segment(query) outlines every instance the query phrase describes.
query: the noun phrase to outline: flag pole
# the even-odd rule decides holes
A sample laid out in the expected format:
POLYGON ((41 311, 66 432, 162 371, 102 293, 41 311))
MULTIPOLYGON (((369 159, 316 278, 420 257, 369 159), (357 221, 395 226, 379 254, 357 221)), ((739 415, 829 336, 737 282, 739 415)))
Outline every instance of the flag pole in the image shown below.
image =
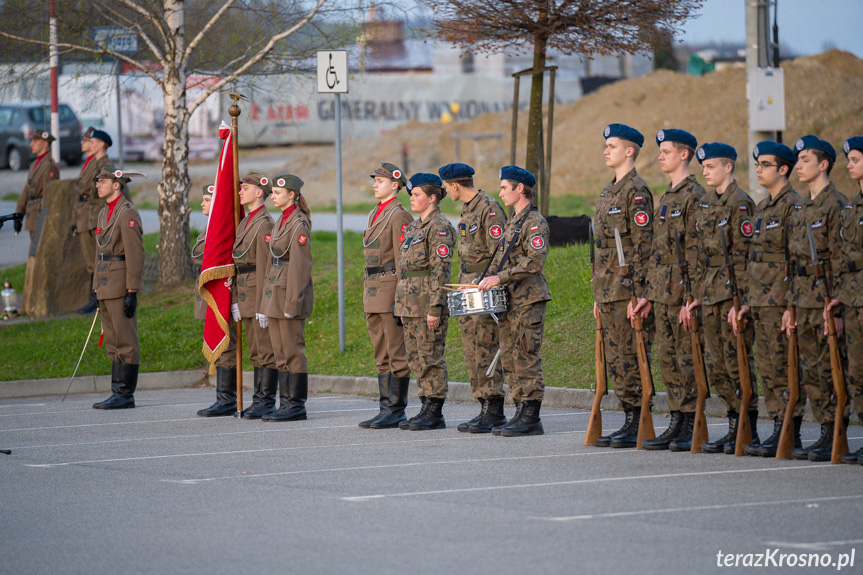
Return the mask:
MULTIPOLYGON (((238 103, 239 99, 247 99, 240 94, 228 93, 233 102, 229 109, 229 113, 232 118, 231 128, 233 161, 233 191, 234 225, 235 236, 240 221, 239 182, 238 151, 238 118, 241 113, 238 103)), ((240 417, 243 410, 243 398, 242 339, 242 321, 237 321, 235 327, 236 333, 237 411, 233 416, 240 417)))

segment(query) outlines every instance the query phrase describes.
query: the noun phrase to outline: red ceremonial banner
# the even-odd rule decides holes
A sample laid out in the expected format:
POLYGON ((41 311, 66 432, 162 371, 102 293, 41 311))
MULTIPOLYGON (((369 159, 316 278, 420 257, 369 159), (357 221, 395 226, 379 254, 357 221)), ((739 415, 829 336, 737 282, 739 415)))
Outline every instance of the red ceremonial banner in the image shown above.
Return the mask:
POLYGON ((229 327, 232 287, 235 274, 235 268, 232 255, 233 245, 236 234, 234 224, 234 199, 235 187, 231 128, 223 122, 219 130, 220 139, 224 139, 207 228, 204 251, 198 290, 208 307, 204 327, 203 355, 211 365, 229 345, 229 327))

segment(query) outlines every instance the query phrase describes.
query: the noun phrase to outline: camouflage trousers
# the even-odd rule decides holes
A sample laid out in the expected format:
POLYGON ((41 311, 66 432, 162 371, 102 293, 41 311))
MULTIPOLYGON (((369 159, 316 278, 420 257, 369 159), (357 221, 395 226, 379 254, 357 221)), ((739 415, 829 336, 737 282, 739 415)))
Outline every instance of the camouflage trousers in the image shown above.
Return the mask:
POLYGON ((367 328, 374 350, 377 372, 381 374, 392 373, 398 377, 405 377, 410 375, 405 349, 405 341, 403 327, 399 323, 397 318, 391 313, 365 313, 367 328))
MULTIPOLYGON (((781 330, 782 318, 785 308, 773 306, 758 306, 751 308, 751 321, 754 331, 755 352, 757 357, 762 390, 768 415, 772 419, 783 420, 787 403, 788 381, 788 363, 789 343, 787 335, 781 330)), ((805 392, 800 385, 798 400, 794 410, 794 416, 803 416, 806 399, 805 392)))
POLYGON ((846 371, 846 382, 850 402, 863 424, 863 308, 852 308, 846 305, 845 322, 846 344, 848 367, 846 371))
MULTIPOLYGON (((608 380, 618 399, 622 408, 626 410, 641 406, 641 382, 637 356, 635 332, 626 316, 628 300, 598 304, 598 310, 603 326, 603 335, 605 347, 605 361, 608 380)), ((649 362, 654 334, 654 315, 650 314, 643 322, 647 355, 649 362)))
POLYGON ((655 301, 653 309, 655 319, 657 348, 660 371, 666 388, 669 410, 687 413, 695 413, 697 393, 693 363, 691 334, 687 333, 679 322, 680 305, 669 305, 655 301))
POLYGON ((448 327, 448 315, 444 314, 441 318, 440 326, 434 331, 429 330, 425 317, 403 317, 405 345, 408 364, 417 382, 419 396, 438 399, 445 399, 448 391, 448 375, 445 354, 445 346, 448 327))
POLYGON ((256 318, 242 318, 243 327, 247 343, 250 353, 250 362, 253 367, 276 369, 275 358, 270 337, 268 332, 268 328, 261 328, 259 322, 256 318))
POLYGON ((544 329, 544 319, 546 311, 546 301, 526 305, 514 306, 500 317, 500 338, 501 360, 505 378, 515 403, 521 403, 527 401, 542 401, 544 397, 544 383, 540 353, 544 329))
MULTIPOLYGON (((704 339, 705 366, 710 387, 721 399, 729 411, 741 412, 740 400, 737 395, 740 384, 740 375, 737 357, 737 345, 735 333, 727 320, 728 312, 733 306, 732 299, 715 304, 702 306, 702 323, 704 339)), ((753 329, 751 321, 744 330, 744 340, 747 354, 750 379, 753 385, 752 398, 746 411, 757 410, 758 396, 753 360, 752 342, 753 338, 753 329)))
POLYGON ((823 333, 824 327, 823 308, 797 308, 797 324, 800 374, 800 380, 805 390, 811 406, 813 414, 819 423, 832 423, 835 419, 835 402, 833 398, 834 393, 828 339, 823 333))
POLYGON ((499 331, 497 323, 489 315, 459 316, 459 322, 465 362, 468 371, 473 397, 477 399, 504 396, 502 369, 499 362, 491 377, 486 376, 486 372, 499 346, 499 331))

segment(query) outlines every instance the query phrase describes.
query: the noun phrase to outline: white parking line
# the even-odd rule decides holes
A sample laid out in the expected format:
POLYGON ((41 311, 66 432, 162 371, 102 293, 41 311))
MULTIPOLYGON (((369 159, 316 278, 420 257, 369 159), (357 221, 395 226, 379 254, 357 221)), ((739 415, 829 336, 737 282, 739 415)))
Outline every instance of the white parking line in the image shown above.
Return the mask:
MULTIPOLYGON (((801 543, 774 541, 768 541, 764 542, 765 546, 785 548, 795 548, 807 551, 830 551, 830 547, 852 545, 863 543, 863 538, 856 540, 830 541, 823 542, 801 543)), ((814 500, 805 500, 808 501, 816 501, 814 500)))
POLYGON ((0 409, 4 408, 19 407, 31 407, 42 406, 47 405, 44 403, 31 403, 27 404, 12 404, 0 405, 0 409))

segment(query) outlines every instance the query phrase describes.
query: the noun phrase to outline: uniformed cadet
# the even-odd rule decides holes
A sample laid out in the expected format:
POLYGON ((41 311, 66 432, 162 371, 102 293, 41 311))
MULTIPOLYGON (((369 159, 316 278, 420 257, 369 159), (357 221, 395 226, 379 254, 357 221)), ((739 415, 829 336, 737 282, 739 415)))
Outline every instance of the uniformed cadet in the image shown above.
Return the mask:
MULTIPOLYGON (((737 154, 732 146, 716 142, 702 145, 695 154, 702 167, 706 183, 713 188, 704 195, 700 202, 696 217, 696 229, 698 241, 698 266, 695 277, 698 295, 692 303, 681 310, 681 320, 688 331, 690 315, 697 307, 701 306, 706 371, 709 384, 726 406, 729 422, 728 432, 717 440, 704 443, 701 450, 708 453, 734 453, 739 416, 745 411, 751 425, 753 445, 760 444, 757 433, 757 415, 758 396, 755 378, 751 378, 753 390, 750 405, 741 407, 737 394, 740 384, 739 366, 737 358, 736 335, 727 319, 733 307, 732 291, 727 282, 727 272, 721 244, 721 229, 725 230, 727 245, 735 270, 738 286, 742 285, 750 252, 750 244, 754 231, 753 217, 755 205, 749 195, 737 185, 734 175, 737 154)), ((754 375, 752 350, 753 328, 747 324, 743 332, 750 373, 754 375)))
MULTIPOLYGON (((758 361, 763 393, 768 414, 774 423, 772 435, 758 445, 750 445, 745 448, 745 454, 754 456, 775 457, 787 403, 789 342, 782 329, 782 316, 788 305, 786 297, 790 277, 786 278, 785 244, 789 233, 797 233, 789 228, 793 207, 802 203, 802 197, 789 185, 788 178, 795 163, 794 153, 788 146, 771 141, 762 141, 753 150, 759 184, 769 192, 769 196, 759 203, 754 214, 755 226, 745 278, 741 278, 742 306, 736 317, 731 310, 728 320, 736 331, 738 321, 748 322, 750 315, 754 327, 755 349, 758 361)), ((800 429, 805 403, 805 393, 801 390, 794 412, 795 447, 800 447, 800 429)))
MULTIPOLYGON (((235 414, 237 405, 236 348, 236 334, 235 325, 229 317, 229 327, 228 331, 229 341, 228 347, 222 352, 215 362, 217 399, 215 403, 207 408, 197 411, 197 415, 204 417, 229 416, 235 414)), ((192 250, 192 263, 198 267, 202 266, 206 239, 206 229, 199 235, 192 250)), ((199 293, 199 280, 196 280, 194 314, 195 319, 206 320, 207 305, 199 293)), ((215 185, 204 185, 201 207, 204 215, 209 217, 215 185)))
MULTIPOLYGON (((624 124, 609 124, 602 133, 606 141, 604 156, 606 165, 614 171, 615 177, 604 187, 596 204, 594 223, 597 249, 593 275, 594 305, 594 318, 601 317, 604 328, 604 335, 607 377, 626 416, 623 426, 611 434, 599 437, 596 445, 602 447, 636 447, 641 405, 641 390, 636 347, 636 337, 627 316, 631 295, 628 281, 634 282, 637 295, 643 295, 653 238, 653 197, 646 184, 635 172, 635 161, 644 142, 643 134, 624 124), (619 232, 630 279, 625 282, 618 261, 614 232, 616 228, 619 232)), ((642 322, 649 356, 653 336, 653 315, 651 314, 642 322)))
MULTIPOLYGON (((59 169, 50 155, 50 147, 55 138, 48 131, 34 132, 30 142, 30 148, 36 158, 29 168, 26 183, 16 204, 15 213, 25 213, 24 229, 29 231, 32 240, 40 210, 43 209, 43 201, 50 181, 59 178, 59 169)), ((13 225, 16 233, 20 232, 22 228, 22 220, 16 220, 13 225)))
POLYGON ((270 235, 273 223, 264 206, 265 201, 273 189, 270 180, 262 173, 251 171, 240 180, 239 202, 250 211, 239 224, 233 248, 233 258, 237 268, 235 285, 236 302, 231 305, 232 317, 236 323, 242 320, 254 373, 254 388, 252 405, 242 411, 242 419, 259 419, 275 410, 276 393, 278 386, 278 374, 270 337, 266 327, 269 318, 261 312, 262 297, 266 276, 267 263, 270 256, 266 237, 270 235))
MULTIPOLYGON (((846 373, 846 382, 852 409, 856 410, 859 422, 863 422, 863 286, 863 224, 863 136, 856 136, 846 140, 842 148, 848 161, 847 167, 850 177, 858 183, 855 195, 842 210, 842 226, 839 232, 842 240, 842 257, 839 264, 837 286, 829 308, 834 309, 841 303, 844 307, 844 327, 846 338, 848 365, 846 373)), ((863 446, 857 450, 842 457, 844 463, 858 463, 863 465, 863 446)))
POLYGON ((96 234, 97 251, 93 287, 96 292, 102 317, 102 329, 107 356, 112 362, 112 395, 106 400, 92 405, 97 409, 122 409, 135 407, 134 394, 136 388, 140 361, 140 349, 137 330, 137 293, 140 289, 144 258, 141 219, 137 209, 123 196, 122 191, 130 180, 130 176, 142 174, 121 171, 106 165, 97 176, 96 188, 99 196, 107 202, 98 215, 96 234))
POLYGON ((690 270, 695 270, 697 253, 695 225, 695 212, 705 191, 688 169, 697 147, 697 139, 691 134, 681 129, 668 129, 657 132, 656 141, 660 151, 659 162, 661 170, 670 177, 670 182, 655 208, 652 253, 649 263, 645 290, 633 312, 646 317, 652 306, 656 324, 656 334, 661 374, 666 387, 670 416, 669 427, 655 439, 645 440, 642 446, 647 450, 690 451, 697 396, 690 335, 685 332, 679 320, 679 314, 686 297, 677 258, 675 238, 680 236, 680 246, 690 270))
POLYGON ((262 416, 264 421, 291 421, 308 419, 305 405, 308 395, 308 372, 304 333, 305 320, 313 312, 313 300, 310 210, 301 192, 304 181, 292 174, 282 173, 274 177, 271 197, 276 208, 282 211, 271 231, 265 238, 268 248, 268 259, 262 298, 261 313, 269 319, 260 325, 268 328, 277 367, 280 402, 278 411, 262 416))
POLYGON ((516 410, 514 417, 502 425, 493 428, 492 433, 506 437, 540 435, 544 432, 540 417, 541 404, 544 397, 544 383, 540 351, 542 343, 547 302, 552 299, 546 279, 542 272, 548 252, 549 230, 547 222, 532 204, 536 180, 533 174, 517 166, 507 166, 500 169, 500 197, 506 207, 513 210, 514 216, 506 223, 503 233, 501 247, 496 253, 492 262, 494 274, 486 277, 479 283, 479 290, 488 290, 496 286, 504 286, 508 292, 509 309, 500 317, 500 339, 501 359, 506 381, 511 391, 516 410))
MULTIPOLYGON (((792 457, 797 460, 830 461, 831 457, 836 405, 835 401, 828 341, 824 334, 825 324, 823 310, 828 303, 825 298, 824 287, 816 281, 815 270, 811 257, 807 229, 812 230, 818 257, 824 263, 823 269, 828 287, 834 286, 837 269, 845 259, 840 233, 842 208, 848 203, 846 197, 838 191, 829 177, 837 157, 831 143, 808 134, 795 143, 796 173, 800 182, 808 187, 809 195, 794 207, 790 228, 789 249, 792 260, 796 262, 797 269, 786 298, 797 307, 797 322, 800 380, 806 391, 815 418, 821 425, 821 435, 814 444, 792 450, 792 457)), ((783 317, 783 327, 790 333, 790 312, 786 311, 783 317)))
MULTIPOLYGON (((99 197, 95 187, 95 176, 110 162, 106 151, 112 144, 112 140, 106 132, 90 128, 83 136, 81 144, 82 150, 87 156, 79 175, 74 184, 77 197, 77 215, 75 227, 80 243, 82 252, 90 277, 91 284, 93 279, 96 251, 96 247, 94 231, 97 226, 97 219, 100 211, 105 204, 104 200, 99 197)), ((76 312, 85 316, 94 313, 98 306, 95 291, 91 291, 89 302, 76 312)))
MULTIPOLYGON (((500 242, 507 219, 505 211, 497 201, 474 187, 473 177, 475 173, 474 168, 462 163, 452 163, 441 167, 438 171, 448 195, 452 200, 464 202, 458 230, 458 252, 460 263, 458 283, 463 284, 476 283, 482 274, 490 269, 491 261, 500 242)), ((469 376, 472 395, 481 405, 481 412, 471 420, 458 425, 458 431, 476 433, 490 433, 493 427, 505 424, 503 380, 500 365, 496 368, 490 377, 485 374, 499 346, 499 332, 497 322, 488 314, 460 316, 459 321, 465 361, 469 376)))
POLYGON ((447 219, 440 213, 439 203, 446 195, 439 176, 428 173, 416 173, 409 179, 406 188, 411 197, 411 209, 420 217, 407 226, 399 255, 400 279, 397 286, 394 312, 404 323, 405 346, 410 367, 417 380, 419 395, 426 398, 421 411, 410 420, 409 430, 441 429, 446 427, 442 410, 448 390, 448 376, 445 355, 445 346, 449 313, 444 286, 451 281, 451 264, 455 241, 455 231, 447 219))
POLYGON ((379 204, 368 214, 368 223, 363 235, 364 270, 363 303, 367 328, 374 349, 379 389, 379 412, 373 417, 359 423, 360 427, 377 429, 394 427, 407 424, 405 413, 410 375, 405 348, 404 330, 399 319, 393 314, 397 283, 400 277, 399 250, 408 226, 413 219, 397 198, 399 190, 407 184, 407 179, 398 166, 384 162, 369 175, 373 180, 373 193, 379 204))

